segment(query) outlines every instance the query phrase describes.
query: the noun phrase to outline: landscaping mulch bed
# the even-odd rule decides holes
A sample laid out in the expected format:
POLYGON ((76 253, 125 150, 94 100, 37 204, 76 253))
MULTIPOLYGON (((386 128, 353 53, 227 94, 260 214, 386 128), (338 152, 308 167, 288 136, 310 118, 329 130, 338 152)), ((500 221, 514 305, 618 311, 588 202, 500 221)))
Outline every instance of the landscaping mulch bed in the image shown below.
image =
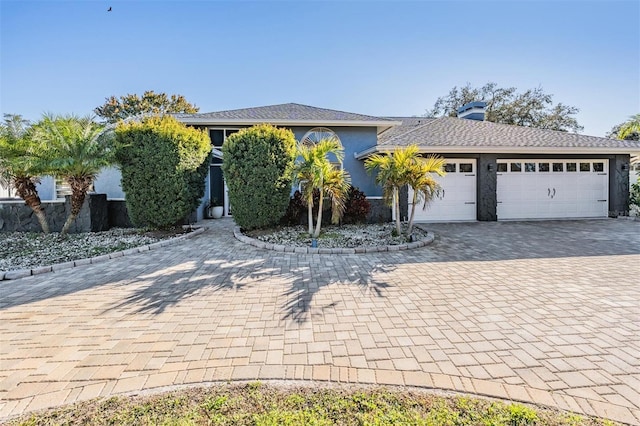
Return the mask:
MULTIPOLYGON (((405 244, 409 241, 404 235, 394 236, 395 224, 390 223, 382 224, 360 224, 336 226, 326 226, 322 228, 318 241, 318 247, 325 248, 348 248, 363 247, 384 246, 405 244)), ((267 243, 298 247, 309 247, 313 239, 309 236, 307 226, 292 226, 263 230, 246 231, 245 235, 267 243)), ((428 232, 419 227, 414 226, 412 234, 416 240, 426 238, 428 232)))
POLYGON ((0 271, 4 271, 33 268, 92 257, 141 246, 172 238, 192 230, 180 228, 169 230, 158 231, 116 228, 104 232, 69 234, 62 238, 58 232, 49 234, 20 232, 0 233, 0 271))

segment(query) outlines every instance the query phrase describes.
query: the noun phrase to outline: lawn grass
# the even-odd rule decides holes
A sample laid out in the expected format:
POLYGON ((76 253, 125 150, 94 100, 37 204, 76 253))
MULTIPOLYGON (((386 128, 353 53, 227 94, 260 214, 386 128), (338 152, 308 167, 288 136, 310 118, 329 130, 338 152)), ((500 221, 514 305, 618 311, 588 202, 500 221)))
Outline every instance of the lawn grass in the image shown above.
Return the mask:
POLYGON ((615 425, 616 423, 555 410, 535 408, 517 403, 506 403, 460 396, 441 396, 423 392, 402 391, 383 388, 295 387, 277 387, 256 382, 247 384, 231 384, 187 389, 149 396, 119 397, 93 400, 30 415, 10 421, 9 425, 217 425, 379 425, 431 425, 435 426, 460 425, 507 425, 511 426, 528 425, 615 425))

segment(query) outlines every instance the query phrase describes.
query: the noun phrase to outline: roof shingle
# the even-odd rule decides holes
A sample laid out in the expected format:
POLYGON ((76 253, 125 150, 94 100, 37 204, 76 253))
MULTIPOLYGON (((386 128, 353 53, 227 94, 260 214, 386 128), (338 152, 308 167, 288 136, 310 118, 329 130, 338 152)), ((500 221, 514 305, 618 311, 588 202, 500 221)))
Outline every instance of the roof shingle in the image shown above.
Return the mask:
POLYGON ((358 121, 363 122, 378 122, 393 121, 385 118, 315 107, 294 103, 281 104, 266 106, 196 114, 179 114, 175 116, 182 120, 188 121, 189 119, 234 120, 261 121, 267 122, 280 121, 320 121, 337 122, 341 121, 350 122, 358 121))
POLYGON ((636 150, 640 150, 640 142, 620 140, 543 129, 448 117, 442 117, 430 120, 423 124, 415 126, 415 117, 406 124, 390 129, 381 134, 378 143, 379 147, 407 146, 412 144, 416 144, 423 148, 434 147, 458 147, 524 148, 610 148, 636 150), (402 129, 407 131, 401 132, 396 131, 402 129))

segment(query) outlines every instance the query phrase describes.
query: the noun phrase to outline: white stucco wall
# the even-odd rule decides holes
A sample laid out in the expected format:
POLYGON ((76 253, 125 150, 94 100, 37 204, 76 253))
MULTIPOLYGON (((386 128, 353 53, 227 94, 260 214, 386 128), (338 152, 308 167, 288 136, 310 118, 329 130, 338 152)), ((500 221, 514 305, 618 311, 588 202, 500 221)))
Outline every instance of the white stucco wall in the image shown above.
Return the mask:
POLYGON ((95 193, 100 194, 106 194, 108 199, 124 199, 125 195, 121 186, 121 173, 119 169, 115 167, 109 167, 102 170, 97 176, 94 182, 95 193))

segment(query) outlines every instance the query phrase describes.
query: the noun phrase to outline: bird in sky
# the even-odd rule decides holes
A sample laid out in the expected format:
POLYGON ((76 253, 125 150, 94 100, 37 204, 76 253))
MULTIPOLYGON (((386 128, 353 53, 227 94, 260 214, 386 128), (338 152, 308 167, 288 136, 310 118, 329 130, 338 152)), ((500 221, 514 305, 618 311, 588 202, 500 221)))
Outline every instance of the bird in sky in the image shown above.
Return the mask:
POLYGON ((108 12, 111 12, 112 11, 112 7, 109 7, 108 12))

